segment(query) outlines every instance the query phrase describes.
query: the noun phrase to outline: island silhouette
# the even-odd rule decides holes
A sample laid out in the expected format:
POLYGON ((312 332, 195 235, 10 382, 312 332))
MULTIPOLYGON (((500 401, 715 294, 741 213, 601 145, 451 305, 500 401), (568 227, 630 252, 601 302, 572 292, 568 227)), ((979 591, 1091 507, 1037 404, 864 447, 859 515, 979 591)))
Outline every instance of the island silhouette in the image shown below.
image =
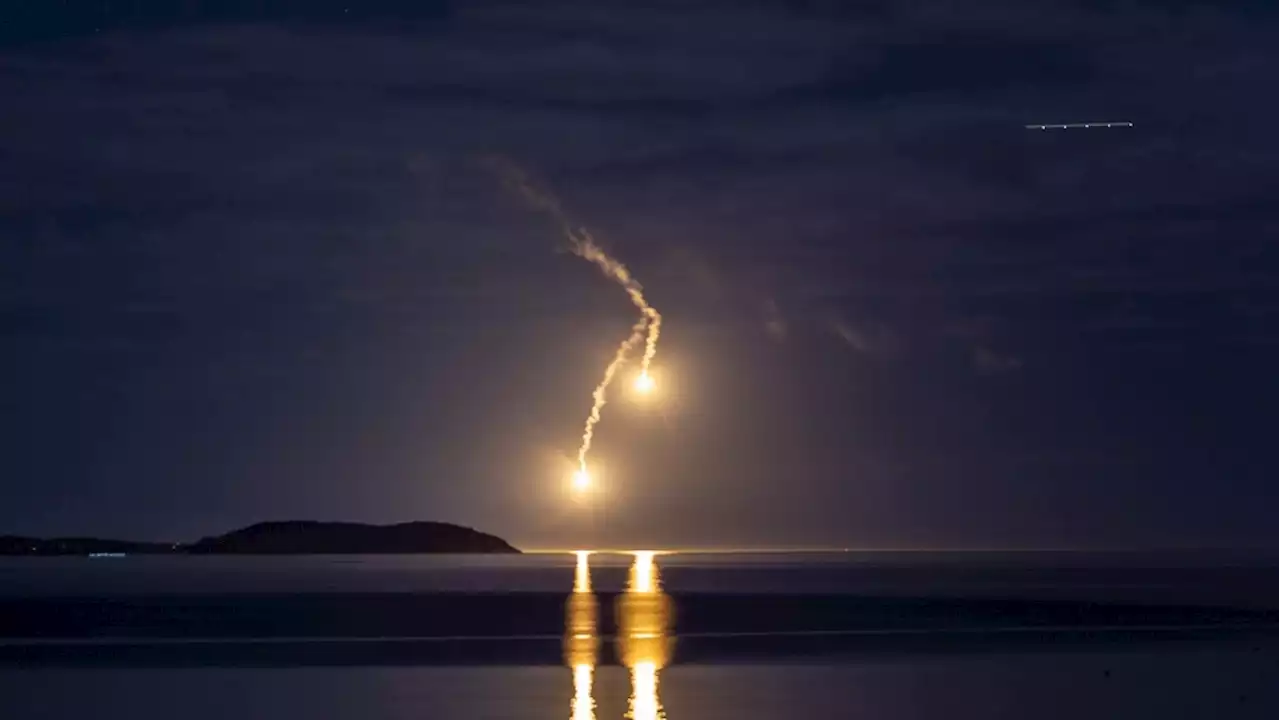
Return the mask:
POLYGON ((199 555, 222 554, 252 555, 472 553, 520 553, 518 549, 499 537, 462 526, 441 522, 421 521, 382 525, 342 522, 304 521, 277 521, 258 523, 220 535, 205 537, 190 543, 143 542, 87 537, 40 538, 9 535, 0 536, 0 555, 14 556, 153 554, 178 554, 199 555))

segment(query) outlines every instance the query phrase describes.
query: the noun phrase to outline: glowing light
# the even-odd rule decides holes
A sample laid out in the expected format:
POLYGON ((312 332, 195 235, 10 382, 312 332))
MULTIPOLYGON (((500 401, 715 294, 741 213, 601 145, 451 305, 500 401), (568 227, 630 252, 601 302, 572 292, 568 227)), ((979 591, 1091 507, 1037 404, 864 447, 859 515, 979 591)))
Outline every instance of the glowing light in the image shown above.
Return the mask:
POLYGON ((588 231, 573 224, 564 211, 558 199, 548 191, 536 187, 525 172, 508 159, 496 156, 485 159, 485 164, 499 175, 507 186, 518 192, 530 206, 546 213, 556 222, 574 254, 596 266, 603 274, 622 288, 641 315, 635 323, 629 336, 621 343, 592 395, 593 404, 585 425, 578 453, 579 464, 583 468, 574 481, 575 489, 582 490, 591 484, 584 468, 593 441, 595 426, 599 423, 602 409, 608 401, 607 392, 615 374, 633 350, 643 342, 644 350, 640 363, 642 377, 648 386, 640 390, 647 393, 653 383, 648 378, 648 369, 656 354, 661 331, 662 317, 649 303, 640 284, 625 265, 605 252, 588 231))
POLYGON ((575 472, 572 478, 572 485, 574 490, 580 492, 588 490, 592 484, 592 479, 589 473, 584 467, 575 472))
POLYGON ((594 669, 591 664, 581 663, 573 666, 573 676, 574 696, 571 703, 571 720, 595 720, 595 702, 593 696, 593 679, 594 669))
POLYGON ((635 552, 635 561, 632 568, 631 591, 639 593, 653 593, 657 588, 657 579, 655 566, 653 561, 655 552, 648 551, 635 552))
POLYGON ((591 583, 589 567, 589 551, 576 551, 576 558, 574 593, 591 593, 591 583))
POLYGON ((673 617, 670 599, 661 591, 654 551, 635 552, 628 591, 616 599, 615 615, 618 623, 618 656, 622 663, 630 669, 631 689, 626 717, 636 720, 657 720, 665 716, 659 694, 659 671, 671 660, 673 641, 670 632, 673 617))
POLYGON ((655 384, 651 376, 647 372, 643 372, 635 379, 633 386, 635 390, 643 394, 648 394, 654 389, 655 384))
POLYGON ((574 694, 571 703, 571 720, 594 720, 596 704, 593 697, 593 679, 600 639, 597 632, 597 621, 598 611, 596 598, 591 592, 589 561, 590 551, 576 551, 575 588, 567 600, 564 649, 565 653, 565 662, 572 670, 574 694))
POLYGON ((657 720, 661 715, 661 705, 658 698, 658 689, 657 667, 654 662, 644 661, 635 664, 631 669, 632 694, 630 698, 628 717, 634 720, 657 720))

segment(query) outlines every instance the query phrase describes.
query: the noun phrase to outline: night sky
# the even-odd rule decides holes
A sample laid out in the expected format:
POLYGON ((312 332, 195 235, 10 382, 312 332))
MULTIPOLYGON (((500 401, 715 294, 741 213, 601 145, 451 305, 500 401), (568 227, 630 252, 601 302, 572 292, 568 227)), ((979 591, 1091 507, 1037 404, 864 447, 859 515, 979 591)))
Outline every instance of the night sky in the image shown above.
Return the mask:
POLYGON ((676 2, 240 3, 32 3, 0 22, 0 369, 0 532, 188 540, 264 519, 441 520, 476 526, 527 547, 597 544, 668 546, 1036 547, 1269 546, 1274 538, 1277 326, 1275 3, 1195 6, 1169 2, 676 2), (641 280, 666 322, 656 364, 664 400, 648 408, 617 392, 596 437, 603 497, 584 508, 563 492, 596 379, 637 316, 622 292, 565 248, 553 224, 508 193, 479 160, 496 152, 520 163, 641 280), (1041 132, 1024 124, 1128 120, 1135 127, 1041 132))

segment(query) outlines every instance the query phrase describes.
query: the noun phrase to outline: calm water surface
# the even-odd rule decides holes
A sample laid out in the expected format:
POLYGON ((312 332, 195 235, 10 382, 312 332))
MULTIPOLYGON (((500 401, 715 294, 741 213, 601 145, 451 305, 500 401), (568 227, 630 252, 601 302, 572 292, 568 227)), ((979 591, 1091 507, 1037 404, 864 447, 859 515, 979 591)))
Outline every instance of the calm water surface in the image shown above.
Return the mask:
MULTIPOLYGON (((1196 651, 1128 654, 937 657, 865 664, 676 665, 661 672, 657 698, 667 719, 708 720, 754 718, 1161 718, 1274 718, 1274 653, 1259 659, 1245 651, 1210 649, 1196 651)), ((573 672, 563 667, 476 668, 331 668, 166 670, 162 669, 96 670, 45 669, 0 671, 0 704, 6 718, 73 719, 115 717, 142 720, 306 717, 422 720, 426 718, 573 718, 573 672)), ((593 716, 580 713, 575 717, 623 718, 633 692, 627 670, 608 666, 595 674, 593 716)))
POLYGON ((5 560, 0 566, 0 718, 277 718, 286 714, 323 718, 775 718, 820 717, 950 718, 1037 717, 1269 718, 1276 653, 1273 600, 1266 600, 1275 567, 1064 556, 666 555, 537 555, 521 557, 167 558, 5 560), (1210 626, 1187 636, 1178 626, 1210 626))
MULTIPOLYGON (((1240 554, 917 552, 659 554, 664 586, 673 592, 948 594, 1067 596, 1213 602, 1276 602, 1269 587, 1276 571, 1276 558, 1240 554)), ((575 563, 572 552, 505 556, 393 556, 201 557, 137 556, 122 558, 0 558, 0 596, 261 592, 564 592, 570 583, 575 563)), ((592 554, 596 587, 603 591, 620 591, 625 584, 630 554, 592 554)))

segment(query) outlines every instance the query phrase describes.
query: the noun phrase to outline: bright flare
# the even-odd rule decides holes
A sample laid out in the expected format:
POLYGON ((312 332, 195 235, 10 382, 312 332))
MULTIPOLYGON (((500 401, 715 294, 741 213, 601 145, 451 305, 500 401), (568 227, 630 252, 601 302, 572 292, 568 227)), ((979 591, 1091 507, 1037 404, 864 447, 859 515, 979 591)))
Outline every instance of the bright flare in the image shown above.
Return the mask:
POLYGON ((581 492, 590 488, 592 484, 592 478, 585 468, 575 472, 572 479, 572 483, 574 490, 581 492))
MULTIPOLYGON (((593 393, 593 406, 587 421, 578 455, 580 474, 587 479, 580 482, 575 476, 575 486, 585 487, 591 483, 585 474, 586 458, 591 447, 595 425, 599 422, 601 410, 607 401, 606 392, 617 371, 635 347, 644 341, 644 350, 641 361, 641 377, 648 378, 648 371, 656 352, 661 329, 662 317, 648 302, 641 286, 626 266, 603 251, 587 231, 572 224, 557 199, 551 193, 535 187, 526 173, 511 161, 501 157, 489 157, 483 161, 533 207, 550 215, 559 226, 573 253, 597 266, 602 273, 622 287, 641 316, 632 329, 632 333, 619 347, 603 378, 593 393)), ((641 391, 648 392, 652 387, 652 380, 647 378, 641 391)))
POLYGON ((655 384, 651 376, 646 372, 642 372, 636 379, 634 383, 635 390, 641 393, 648 394, 654 389, 655 384))

